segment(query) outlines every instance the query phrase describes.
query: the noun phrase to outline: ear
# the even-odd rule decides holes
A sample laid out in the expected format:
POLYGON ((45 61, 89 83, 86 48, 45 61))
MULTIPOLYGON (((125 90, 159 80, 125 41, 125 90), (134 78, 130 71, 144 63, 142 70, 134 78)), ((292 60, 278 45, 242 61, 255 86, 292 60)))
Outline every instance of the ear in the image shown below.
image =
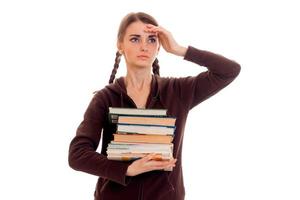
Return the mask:
POLYGON ((122 43, 118 42, 117 43, 117 48, 120 54, 121 52, 121 55, 123 51, 123 47, 122 43))

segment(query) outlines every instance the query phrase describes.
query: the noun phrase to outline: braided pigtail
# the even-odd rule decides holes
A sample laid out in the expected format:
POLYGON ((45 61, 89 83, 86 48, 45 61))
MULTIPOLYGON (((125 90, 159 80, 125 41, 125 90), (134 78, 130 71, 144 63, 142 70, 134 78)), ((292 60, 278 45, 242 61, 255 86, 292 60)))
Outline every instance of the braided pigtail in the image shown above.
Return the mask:
POLYGON ((121 55, 123 55, 118 52, 120 51, 117 51, 115 61, 114 67, 113 69, 110 77, 109 84, 112 83, 113 83, 113 82, 115 78, 115 76, 117 72, 121 58, 121 55))
POLYGON ((160 67, 158 63, 159 62, 157 58, 156 58, 152 65, 152 68, 153 74, 160 76, 160 72, 159 71, 160 67))

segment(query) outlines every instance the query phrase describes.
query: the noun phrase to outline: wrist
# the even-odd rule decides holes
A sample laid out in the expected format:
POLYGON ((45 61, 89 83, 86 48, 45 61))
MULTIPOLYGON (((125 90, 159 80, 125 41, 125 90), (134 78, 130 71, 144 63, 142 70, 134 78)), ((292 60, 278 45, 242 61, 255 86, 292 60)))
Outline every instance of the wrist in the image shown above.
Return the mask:
POLYGON ((177 50, 176 55, 184 57, 186 53, 187 49, 186 47, 181 46, 178 48, 178 52, 177 50))

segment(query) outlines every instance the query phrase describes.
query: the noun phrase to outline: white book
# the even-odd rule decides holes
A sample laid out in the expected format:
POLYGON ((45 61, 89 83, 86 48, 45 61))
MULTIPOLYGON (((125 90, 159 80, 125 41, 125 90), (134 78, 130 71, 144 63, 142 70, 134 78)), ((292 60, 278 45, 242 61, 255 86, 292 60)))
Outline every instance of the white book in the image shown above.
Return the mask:
POLYGON ((118 115, 127 115, 144 116, 166 116, 167 114, 167 110, 165 109, 155 109, 137 108, 129 108, 113 107, 109 107, 109 112, 112 116, 113 114, 118 115))
POLYGON ((110 141, 112 142, 108 144, 108 148, 139 148, 143 147, 144 148, 173 148, 173 143, 169 144, 158 144, 150 143, 152 144, 146 143, 129 143, 121 142, 123 143, 112 141, 110 141))
POLYGON ((119 124, 117 126, 117 132, 126 133, 146 134, 157 135, 173 135, 175 130, 175 127, 158 126, 144 125, 119 124))
POLYGON ((144 143, 130 142, 122 142, 116 141, 112 141, 108 144, 113 144, 113 145, 117 144, 122 145, 169 145, 173 147, 174 144, 172 143, 168 144, 154 143, 144 143))
POLYGON ((116 151, 120 150, 120 151, 124 150, 125 151, 137 151, 144 150, 149 152, 150 151, 172 151, 172 147, 151 147, 147 146, 131 147, 116 147, 110 146, 106 149, 108 150, 113 151, 117 150, 116 151))
POLYGON ((172 153, 171 150, 156 150, 152 149, 154 150, 144 149, 137 149, 133 150, 133 149, 128 150, 122 149, 107 149, 107 154, 118 153, 151 153, 164 154, 168 154, 172 153))

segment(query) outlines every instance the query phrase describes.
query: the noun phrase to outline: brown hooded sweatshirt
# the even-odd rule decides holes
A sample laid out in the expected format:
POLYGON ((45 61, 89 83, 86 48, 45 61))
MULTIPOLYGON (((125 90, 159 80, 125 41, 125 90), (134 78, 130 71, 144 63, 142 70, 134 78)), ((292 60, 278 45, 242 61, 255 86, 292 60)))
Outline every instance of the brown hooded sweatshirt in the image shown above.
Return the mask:
POLYGON ((233 81, 240 72, 240 65, 234 61, 214 53, 197 49, 189 45, 184 59, 205 67, 209 70, 200 73, 196 76, 181 77, 181 78, 160 77, 152 74, 151 89, 145 108, 162 108, 167 109, 168 116, 176 117, 176 128, 173 141, 174 145, 174 151, 173 155, 177 160, 176 165, 171 172, 158 170, 144 173, 136 176, 130 177, 126 176, 126 171, 131 162, 113 161, 107 159, 106 151, 108 144, 113 138, 113 134, 116 130, 116 125, 109 123, 108 112, 108 107, 120 107, 137 108, 134 102, 127 94, 123 76, 119 78, 113 83, 108 85, 94 95, 84 115, 84 118, 77 130, 76 135, 71 142, 69 150, 69 164, 73 169, 82 171, 99 177, 94 195, 96 200, 183 200, 185 195, 185 190, 183 181, 182 164, 182 148, 185 125, 189 110, 216 93, 233 81), (102 136, 102 142, 101 153, 95 152, 102 136))

